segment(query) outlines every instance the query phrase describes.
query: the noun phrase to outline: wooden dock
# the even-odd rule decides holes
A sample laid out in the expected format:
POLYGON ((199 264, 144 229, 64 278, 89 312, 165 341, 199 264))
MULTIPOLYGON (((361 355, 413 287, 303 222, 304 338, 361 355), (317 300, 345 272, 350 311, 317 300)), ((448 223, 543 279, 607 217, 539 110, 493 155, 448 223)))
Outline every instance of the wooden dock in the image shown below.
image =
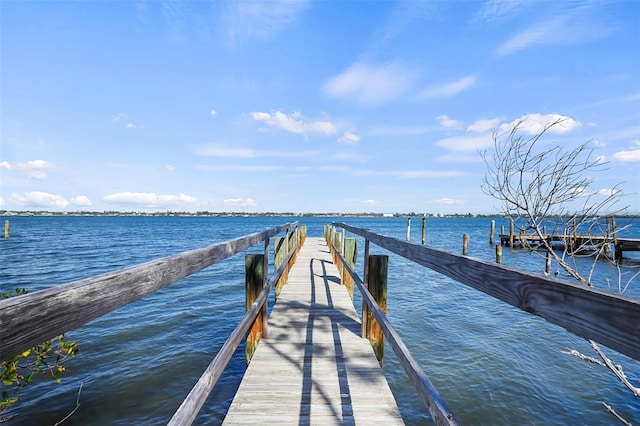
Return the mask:
POLYGON ((288 282, 278 297, 268 321, 268 335, 260 341, 224 421, 223 425, 254 424, 329 425, 380 424, 391 425, 404 424, 396 403, 369 341, 361 338, 361 324, 347 290, 340 282, 339 275, 323 238, 307 238, 289 274, 288 282))

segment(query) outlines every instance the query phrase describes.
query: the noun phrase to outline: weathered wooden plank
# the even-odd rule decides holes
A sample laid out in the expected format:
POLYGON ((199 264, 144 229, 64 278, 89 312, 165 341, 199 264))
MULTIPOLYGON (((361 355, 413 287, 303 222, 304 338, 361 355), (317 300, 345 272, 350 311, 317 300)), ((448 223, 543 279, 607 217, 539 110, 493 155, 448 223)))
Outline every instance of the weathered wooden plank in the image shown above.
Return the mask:
POLYGON ((289 275, 289 279, 276 302, 269 318, 269 337, 261 339, 225 419, 224 425, 265 423, 300 424, 403 424, 399 411, 382 371, 368 341, 360 337, 360 324, 347 289, 339 283, 338 272, 322 239, 308 237, 289 275))
POLYGON ((406 242, 341 223, 336 225, 363 237, 381 247, 512 305, 562 327, 579 336, 593 340, 640 361, 640 298, 630 297, 519 270, 481 260, 406 242))
POLYGON ((159 259, 124 269, 69 283, 21 296, 0 300, 0 360, 4 360, 12 356, 107 313, 150 294, 181 279, 257 244, 295 225, 286 224, 279 227, 194 250, 159 259))

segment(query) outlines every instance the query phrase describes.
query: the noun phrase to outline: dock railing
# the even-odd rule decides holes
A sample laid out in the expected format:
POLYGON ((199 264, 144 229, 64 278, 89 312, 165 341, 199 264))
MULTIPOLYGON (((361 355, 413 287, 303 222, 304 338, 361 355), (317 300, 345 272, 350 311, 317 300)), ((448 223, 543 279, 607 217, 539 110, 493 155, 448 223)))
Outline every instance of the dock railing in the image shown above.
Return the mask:
MULTIPOLYGON (((30 348, 155 292, 205 268, 264 242, 264 255, 260 258, 264 282, 259 284, 263 291, 250 303, 245 314, 171 420, 171 424, 191 424, 231 358, 235 350, 261 313, 266 317, 267 300, 272 289, 283 282, 306 235, 306 227, 294 222, 205 247, 154 260, 127 268, 71 282, 28 294, 0 300, 0 361, 4 361, 30 348), (267 280, 270 238, 284 232, 286 236, 275 242, 274 274, 267 280)), ((262 335, 266 335, 266 321, 260 324, 263 329, 262 335)))
POLYGON ((640 298, 631 297, 515 269, 503 265, 404 241, 372 232, 366 229, 354 227, 342 222, 337 222, 325 229, 325 237, 340 263, 339 268, 352 278, 362 293, 363 305, 363 338, 367 317, 367 309, 372 313, 434 420, 438 424, 447 424, 452 420, 451 412, 401 340, 368 290, 370 261, 369 244, 373 243, 379 247, 437 272, 531 314, 536 315, 581 337, 593 340, 636 360, 640 360, 640 298), (353 260, 343 257, 346 238, 344 231, 363 237, 365 241, 364 258, 364 279, 360 279, 353 269, 353 260), (339 232, 335 229, 340 227, 343 231, 339 232))

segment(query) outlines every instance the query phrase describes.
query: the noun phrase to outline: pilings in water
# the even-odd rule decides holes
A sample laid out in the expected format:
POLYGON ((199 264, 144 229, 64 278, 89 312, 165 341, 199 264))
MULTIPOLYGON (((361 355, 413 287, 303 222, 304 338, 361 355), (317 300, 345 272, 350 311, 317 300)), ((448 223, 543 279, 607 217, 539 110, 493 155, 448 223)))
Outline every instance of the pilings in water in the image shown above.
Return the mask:
POLYGON ((10 233, 10 227, 9 220, 5 220, 4 227, 4 237, 5 239, 9 239, 10 233))

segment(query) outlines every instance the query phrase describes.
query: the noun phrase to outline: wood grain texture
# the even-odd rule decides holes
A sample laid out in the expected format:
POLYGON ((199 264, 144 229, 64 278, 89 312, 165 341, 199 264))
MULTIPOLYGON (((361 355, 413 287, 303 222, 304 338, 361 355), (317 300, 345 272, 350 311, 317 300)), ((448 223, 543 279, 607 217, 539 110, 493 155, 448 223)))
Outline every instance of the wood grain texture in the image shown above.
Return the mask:
POLYGON ((367 240, 383 248, 433 270, 527 312, 537 315, 554 324, 558 325, 579 336, 593 340, 640 361, 640 298, 626 296, 523 271, 481 260, 406 242, 341 223, 336 225, 363 237, 367 240))
POLYGON ((403 424, 397 405, 369 343, 360 337, 360 323, 347 290, 342 285, 328 249, 321 238, 309 238, 298 254, 297 261, 290 271, 288 283, 283 289, 269 317, 269 337, 261 339, 224 421, 225 425, 259 424, 310 425, 353 424, 403 424))
POLYGON ((287 229, 295 227, 298 223, 288 223, 281 226, 206 247, 170 256, 120 270, 80 280, 21 296, 0 300, 0 360, 4 360, 12 356, 125 305, 139 299, 209 266, 245 250, 287 229))

